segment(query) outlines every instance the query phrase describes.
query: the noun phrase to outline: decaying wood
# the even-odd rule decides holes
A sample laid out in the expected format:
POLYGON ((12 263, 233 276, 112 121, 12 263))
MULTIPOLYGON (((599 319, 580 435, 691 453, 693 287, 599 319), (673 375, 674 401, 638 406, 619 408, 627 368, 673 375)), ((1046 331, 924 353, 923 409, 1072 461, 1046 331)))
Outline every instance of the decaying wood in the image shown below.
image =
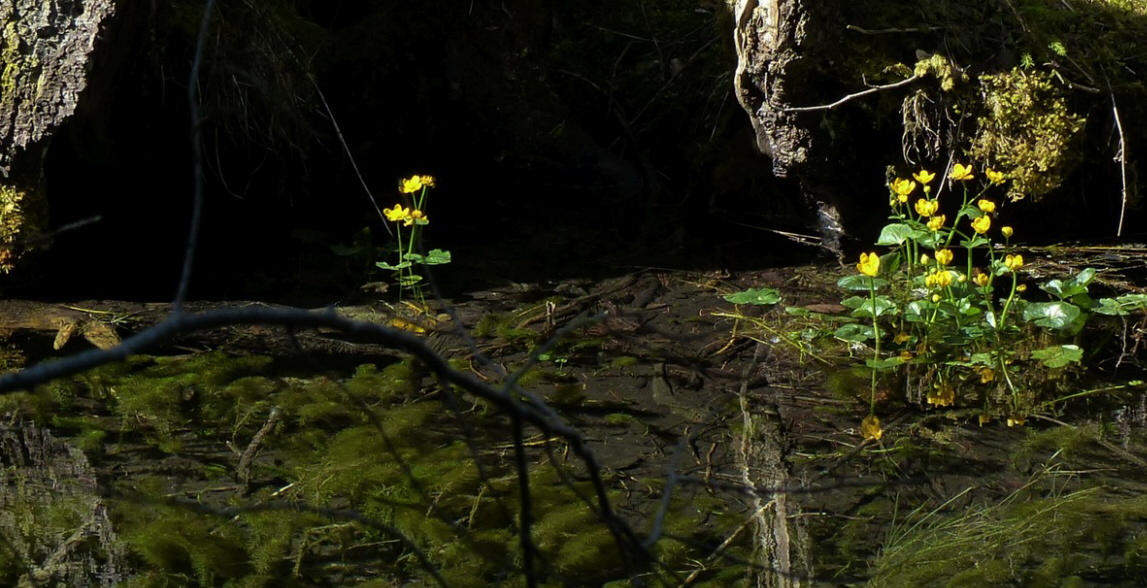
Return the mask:
MULTIPOLYGON (((171 303, 147 303, 116 301, 86 301, 65 304, 18 300, 0 300, 0 334, 18 331, 31 331, 55 338, 54 346, 57 351, 74 339, 83 339, 102 350, 120 344, 121 338, 166 320, 172 312, 171 303)), ((293 353, 299 351, 283 329, 259 325, 241 325, 213 331, 185 333, 172 345, 189 348, 222 348, 232 351, 264 354, 293 353)), ((302 332, 293 334, 296 342, 306 351, 355 355, 375 355, 388 353, 387 349, 377 345, 361 343, 327 333, 302 332)), ((393 310, 385 307, 352 306, 335 309, 340 316, 411 330, 421 328, 419 319, 399 316, 393 310)), ((228 308, 289 308, 258 302, 199 302, 184 304, 184 312, 195 313, 228 308)))

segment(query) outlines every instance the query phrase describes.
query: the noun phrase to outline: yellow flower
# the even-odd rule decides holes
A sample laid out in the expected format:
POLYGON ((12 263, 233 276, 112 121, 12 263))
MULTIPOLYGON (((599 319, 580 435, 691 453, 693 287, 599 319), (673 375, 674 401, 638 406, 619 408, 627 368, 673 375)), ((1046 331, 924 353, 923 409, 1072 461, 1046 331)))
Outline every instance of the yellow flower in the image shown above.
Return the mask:
MULTIPOLYGON (((411 217, 411 209, 404 209, 401 204, 396 204, 393 209, 384 209, 383 212, 387 219, 393 222, 406 221, 411 217)), ((407 222, 408 226, 411 223, 407 222)))
POLYGON ((912 176, 922 184, 927 184, 931 182, 934 178, 935 174, 930 172, 926 170, 922 170, 912 176))
POLYGON ((913 336, 905 332, 899 332, 894 338, 894 343, 898 344, 902 344, 911 340, 913 336))
POLYGON ((943 249, 935 251, 936 261, 941 265, 948 265, 952 261, 954 254, 950 249, 943 249))
POLYGON ((1026 423, 1026 418, 1022 416, 1016 415, 1010 415, 1007 420, 1007 426, 1011 427, 1016 426, 1022 426, 1026 423))
POLYGON ((1009 270, 1014 271, 1018 270, 1019 268, 1023 266, 1023 257, 1019 253, 1014 255, 1008 255, 1005 257, 1004 264, 1009 270))
POLYGON ((989 283, 990 279, 989 275, 985 273, 977 271, 977 272, 973 279, 973 283, 980 287, 984 287, 989 283))
POLYGON ((991 223, 990 217, 984 215, 971 221, 971 225, 977 234, 984 234, 990 229, 991 223))
POLYGON ((1026 284, 1020 284, 1016 287, 1016 291, 1020 293, 1024 292, 1028 289, 1026 284))
POLYGON ((938 210, 938 202, 932 200, 920 199, 915 204, 915 211, 922 217, 929 217, 938 210))
POLYGON ((898 200, 902 203, 906 202, 909 195, 913 192, 916 187, 916 182, 907 179, 897 178, 892 182, 891 187, 892 191, 897 195, 898 200))
POLYGON ((920 263, 923 265, 927 265, 930 261, 930 257, 926 254, 922 254, 920 259, 920 263))
POLYGON ((945 270, 937 273, 935 281, 936 285, 942 288, 945 288, 951 285, 953 280, 951 272, 945 270))
POLYGON ((979 371, 980 379, 980 383, 989 383, 995 380, 995 376, 994 371, 988 367, 984 367, 979 371))
POLYGON ((1014 232, 1012 227, 1008 226, 1001 227, 1001 234, 1006 238, 1010 238, 1014 232))
POLYGON ((877 253, 873 252, 874 253, 862 253, 860 257, 860 261, 857 265, 858 272, 870 277, 874 277, 878 274, 880 265, 880 259, 877 253))
POLYGON ((934 294, 931 299, 933 303, 937 303, 941 301, 941 296, 938 294, 934 294))
POLYGON ((979 426, 983 427, 982 426, 987 423, 991 421, 991 415, 986 413, 980 414, 978 418, 979 422, 979 426))
POLYGON ((960 163, 955 164, 949 178, 955 181, 963 181, 972 179, 974 177, 972 165, 965 166, 960 163))
POLYGON ((413 193, 422 189, 423 185, 421 178, 421 176, 413 176, 413 177, 401 180, 400 191, 403 193, 413 193))
POLYGON ((905 350, 900 353, 899 357, 902 361, 906 363, 912 360, 913 354, 909 351, 905 350))
POLYGON ((989 200, 983 199, 978 200, 978 206, 980 210, 986 214, 990 214, 995 212, 996 208, 996 204, 989 200))
POLYGON ((881 439, 883 432, 880 424, 880 420, 874 415, 870 415, 861 422, 860 430, 865 440, 877 440, 881 439))
POLYGON ((935 215, 928 221, 927 225, 930 230, 934 232, 942 228, 946 220, 946 215, 935 215))
POLYGON ((403 218, 404 226, 410 226, 418 221, 423 221, 417 224, 428 224, 428 217, 420 210, 415 209, 409 212, 406 218, 403 218))
POLYGON ((985 174, 991 183, 995 184, 999 184, 1003 183, 1006 179, 1006 175, 1004 173, 995 171, 990 169, 986 169, 985 174))
POLYGON ((423 175, 418 177, 419 178, 423 186, 430 187, 436 187, 436 180, 433 176, 427 175, 423 175))

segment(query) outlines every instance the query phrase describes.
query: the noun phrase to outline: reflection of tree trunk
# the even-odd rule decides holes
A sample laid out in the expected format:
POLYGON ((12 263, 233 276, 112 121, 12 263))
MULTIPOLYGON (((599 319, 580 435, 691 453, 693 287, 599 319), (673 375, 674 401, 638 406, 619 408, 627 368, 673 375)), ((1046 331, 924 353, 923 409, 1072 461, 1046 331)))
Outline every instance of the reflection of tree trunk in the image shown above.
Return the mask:
POLYGON ((0 273, 8 269, 21 240, 38 232, 46 223, 46 199, 42 173, 43 155, 52 134, 75 111, 91 70, 89 61, 102 25, 114 12, 114 0, 59 0, 51 2, 40 0, 4 0, 0 5, 0 218, 0 248, 0 273))
POLYGON ((0 537, 12 555, 17 556, 27 571, 19 580, 18 586, 116 586, 127 578, 130 571, 107 514, 107 509, 99 497, 95 473, 83 452, 53 437, 50 432, 30 423, 15 427, 0 427, 0 495, 0 537))

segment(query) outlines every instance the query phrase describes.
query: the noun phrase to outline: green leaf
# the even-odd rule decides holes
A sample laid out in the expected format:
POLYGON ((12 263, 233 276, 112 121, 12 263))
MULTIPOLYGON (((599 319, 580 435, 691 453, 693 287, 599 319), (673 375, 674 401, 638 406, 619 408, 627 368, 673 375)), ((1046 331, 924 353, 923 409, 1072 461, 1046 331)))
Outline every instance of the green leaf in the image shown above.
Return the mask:
POLYGON ((880 278, 873 278, 860 274, 855 274, 843 277, 837 282, 838 287, 851 291, 860 291, 869 292, 871 283, 876 289, 888 284, 887 280, 880 278))
POLYGON ((1041 285, 1040 288, 1049 293, 1062 299, 1067 299, 1088 292, 1088 286, 1094 278, 1096 271, 1094 268, 1088 268, 1083 270, 1077 275, 1066 281, 1055 279, 1049 281, 1041 285))
POLYGON ((1100 314, 1125 316, 1136 310, 1147 309, 1147 294, 1126 294, 1114 299, 1106 298, 1098 300, 1098 306, 1094 308, 1095 312, 1100 314))
POLYGON ((1065 302, 1052 302, 1048 303, 1033 303, 1026 306, 1023 311, 1024 320, 1046 328, 1059 329, 1066 329, 1072 326, 1073 322, 1081 315, 1081 310, 1075 305, 1065 302))
POLYGON ((967 248, 973 248, 982 246, 990 244, 990 241, 982 236, 977 235, 970 239, 965 239, 960 241, 960 246, 967 248))
POLYGON ((1030 353, 1032 357, 1039 360, 1046 366, 1052 368, 1057 368, 1065 366, 1071 363, 1078 363, 1082 358, 1083 353, 1081 348, 1075 345, 1062 345, 1060 346, 1054 346, 1039 350, 1035 350, 1030 353))
POLYGON ((728 295, 723 298, 727 301, 736 304, 771 305, 778 303, 781 299, 779 291, 773 288, 756 288, 728 295))
POLYGON ((879 246, 897 246, 902 244, 906 241, 914 238, 917 231, 907 224, 899 223, 894 223, 885 226, 882 230, 880 235, 876 243, 879 246))
POLYGON ((874 311, 874 305, 872 300, 865 300, 865 303, 853 311, 852 316, 860 318, 876 316, 877 317, 894 314, 898 311, 897 305, 891 300, 885 296, 878 296, 875 300, 875 314, 874 311))
POLYGON ((884 370, 904 364, 904 360, 898 356, 894 356, 887 358, 878 360, 876 359, 867 359, 865 363, 867 367, 877 370, 884 370))
POLYGON ((431 249, 428 253, 424 262, 425 265, 440 265, 450 263, 452 260, 451 252, 439 249, 431 249))
POLYGON ((867 325, 856 323, 842 326, 835 331, 834 336, 845 341, 862 343, 870 339, 874 338, 874 331, 872 325, 867 325))
POLYGON ((389 270, 395 271, 411 267, 412 264, 408 261, 405 261, 395 266, 385 262, 377 262, 376 264, 379 268, 389 270))
POLYGON ((926 322, 930 315, 932 307, 930 303, 918 300, 909 303, 905 308, 904 316, 906 321, 911 322, 926 322))

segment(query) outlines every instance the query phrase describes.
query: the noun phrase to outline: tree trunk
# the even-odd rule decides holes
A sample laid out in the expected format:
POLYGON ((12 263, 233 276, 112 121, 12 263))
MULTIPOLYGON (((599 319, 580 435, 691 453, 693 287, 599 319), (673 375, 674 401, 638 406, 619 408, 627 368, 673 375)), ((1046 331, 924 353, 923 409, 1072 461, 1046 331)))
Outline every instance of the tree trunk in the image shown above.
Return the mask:
POLYGON ((0 274, 11 270, 26 241, 43 230, 47 220, 47 202, 42 169, 46 149, 52 135, 75 110, 88 81, 89 63, 101 26, 115 11, 115 0, 5 0, 0 6, 0 274))

